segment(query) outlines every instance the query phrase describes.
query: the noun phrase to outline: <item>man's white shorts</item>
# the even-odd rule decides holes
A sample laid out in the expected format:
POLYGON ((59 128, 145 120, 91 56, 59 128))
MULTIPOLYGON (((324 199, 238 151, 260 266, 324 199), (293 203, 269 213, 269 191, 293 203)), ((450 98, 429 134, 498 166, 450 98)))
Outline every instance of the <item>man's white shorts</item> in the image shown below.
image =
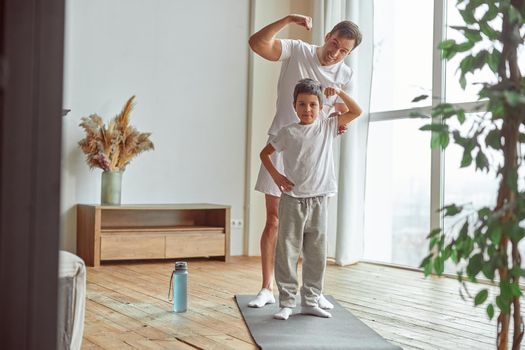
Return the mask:
MULTIPOLYGON (((266 168, 261 164, 257 180, 255 186, 255 190, 273 196, 280 197, 282 192, 275 183, 266 168)), ((284 173, 284 168, 283 163, 282 152, 274 152, 270 157, 275 168, 282 174, 284 173)), ((268 139, 267 145, 274 136, 270 135, 268 139)))

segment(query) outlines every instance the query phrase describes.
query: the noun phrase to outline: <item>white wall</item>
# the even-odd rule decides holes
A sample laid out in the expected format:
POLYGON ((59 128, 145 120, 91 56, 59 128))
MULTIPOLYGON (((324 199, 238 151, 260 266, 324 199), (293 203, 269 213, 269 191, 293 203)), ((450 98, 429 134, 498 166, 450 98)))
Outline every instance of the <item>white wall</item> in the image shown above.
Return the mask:
MULTIPOLYGON (((191 1, 159 0, 67 0, 64 93, 64 107, 73 110, 63 120, 62 225, 62 248, 74 252, 76 245, 76 223, 75 204, 80 203, 100 203, 100 169, 89 170, 76 143, 85 136, 78 124, 82 116, 97 113, 107 121, 119 112, 129 96, 136 94, 136 107, 131 116, 131 122, 139 131, 152 133, 155 150, 140 155, 130 163, 123 176, 122 203, 182 203, 203 202, 227 204, 232 206, 232 218, 244 218, 247 101, 249 13, 250 0, 207 0, 191 1)), ((242 255, 243 234, 240 228, 232 231, 231 255, 242 255)))

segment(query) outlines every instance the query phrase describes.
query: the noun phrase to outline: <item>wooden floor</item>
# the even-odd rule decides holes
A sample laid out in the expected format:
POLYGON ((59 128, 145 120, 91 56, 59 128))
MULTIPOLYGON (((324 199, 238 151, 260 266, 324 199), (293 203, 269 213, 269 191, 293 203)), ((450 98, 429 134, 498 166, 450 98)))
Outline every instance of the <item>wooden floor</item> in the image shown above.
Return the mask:
MULTIPOLYGON (((211 260, 189 260, 189 311, 178 315, 171 312, 171 305, 167 300, 168 289, 173 262, 146 262, 106 264, 98 268, 88 268, 87 287, 87 302, 83 345, 83 349, 257 349, 242 318, 233 298, 234 294, 254 294, 259 290, 260 258, 235 257, 228 263, 211 260)), ((458 294, 458 282, 447 278, 424 278, 422 273, 389 267, 362 263, 345 267, 328 264, 324 294, 334 296, 339 302, 361 320, 388 340, 404 349, 495 349, 495 321, 488 321, 483 307, 474 308, 471 302, 464 302, 458 294)), ((472 286, 472 294, 481 287, 472 286)))

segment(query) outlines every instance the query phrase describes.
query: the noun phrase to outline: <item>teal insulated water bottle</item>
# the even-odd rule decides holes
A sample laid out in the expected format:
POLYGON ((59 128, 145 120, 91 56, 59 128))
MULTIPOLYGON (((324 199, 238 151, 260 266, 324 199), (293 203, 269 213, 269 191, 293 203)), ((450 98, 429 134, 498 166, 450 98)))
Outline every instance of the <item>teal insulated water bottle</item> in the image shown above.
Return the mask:
MULTIPOLYGON (((170 291, 173 287, 173 311, 179 313, 187 311, 187 285, 188 277, 187 262, 176 262, 174 271, 172 272, 170 284, 170 291)), ((168 296, 171 294, 169 292, 168 296)))

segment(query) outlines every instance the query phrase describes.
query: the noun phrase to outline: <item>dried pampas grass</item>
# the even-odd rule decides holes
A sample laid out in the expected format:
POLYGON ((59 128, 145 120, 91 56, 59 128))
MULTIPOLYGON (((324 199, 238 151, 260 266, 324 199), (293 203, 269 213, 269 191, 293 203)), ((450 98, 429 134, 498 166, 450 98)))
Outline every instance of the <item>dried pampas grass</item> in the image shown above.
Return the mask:
POLYGON ((106 128, 101 117, 96 114, 93 114, 87 117, 82 117, 79 126, 83 128, 86 134, 85 138, 79 141, 79 146, 86 155, 86 161, 90 168, 100 168, 106 171, 123 171, 132 159, 142 152, 154 149, 154 145, 149 138, 152 133, 140 133, 134 127, 129 125, 129 117, 134 105, 134 100, 135 96, 131 96, 126 103, 121 112, 110 121, 106 128))

